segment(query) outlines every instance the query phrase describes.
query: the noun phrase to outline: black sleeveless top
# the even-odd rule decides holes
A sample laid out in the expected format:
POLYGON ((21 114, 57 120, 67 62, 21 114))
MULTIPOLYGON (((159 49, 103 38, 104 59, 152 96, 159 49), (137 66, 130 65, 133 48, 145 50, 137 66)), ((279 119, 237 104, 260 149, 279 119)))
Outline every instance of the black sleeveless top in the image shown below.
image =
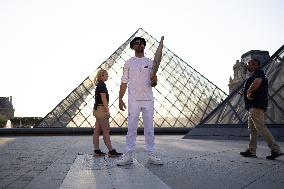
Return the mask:
POLYGON ((109 96, 107 88, 105 83, 103 82, 99 82, 96 87, 95 92, 95 102, 94 106, 96 110, 97 105, 102 104, 103 104, 100 93, 106 93, 107 102, 109 102, 109 96))

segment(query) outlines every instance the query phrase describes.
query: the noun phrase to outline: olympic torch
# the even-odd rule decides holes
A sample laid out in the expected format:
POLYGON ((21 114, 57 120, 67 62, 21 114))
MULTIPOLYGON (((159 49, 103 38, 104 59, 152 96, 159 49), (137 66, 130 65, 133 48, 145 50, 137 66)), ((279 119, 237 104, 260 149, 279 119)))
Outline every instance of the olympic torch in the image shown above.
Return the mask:
MULTIPOLYGON (((163 44, 164 36, 162 36, 155 54, 153 63, 152 76, 156 76, 161 60, 162 56, 163 44)), ((151 86, 153 87, 157 85, 157 82, 155 81, 151 81, 151 86)))

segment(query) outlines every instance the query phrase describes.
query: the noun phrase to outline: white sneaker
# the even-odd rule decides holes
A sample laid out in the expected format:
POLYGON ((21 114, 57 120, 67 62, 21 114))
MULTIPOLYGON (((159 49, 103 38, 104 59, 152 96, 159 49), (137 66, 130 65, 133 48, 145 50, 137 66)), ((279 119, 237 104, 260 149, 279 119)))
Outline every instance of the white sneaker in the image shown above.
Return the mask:
POLYGON ((149 155, 148 162, 146 163, 157 165, 162 165, 165 164, 161 161, 162 160, 153 155, 149 155))
POLYGON ((117 166, 120 166, 129 165, 133 163, 133 159, 131 155, 127 154, 124 154, 122 159, 117 161, 117 166))

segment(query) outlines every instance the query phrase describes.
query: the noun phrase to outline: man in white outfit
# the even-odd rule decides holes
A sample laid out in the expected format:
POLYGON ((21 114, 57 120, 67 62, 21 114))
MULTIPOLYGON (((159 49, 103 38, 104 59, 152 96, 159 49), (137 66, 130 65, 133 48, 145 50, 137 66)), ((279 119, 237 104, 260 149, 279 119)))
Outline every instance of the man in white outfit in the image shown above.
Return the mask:
POLYGON ((152 60, 144 56, 144 51, 146 44, 145 39, 140 37, 135 37, 130 43, 130 48, 135 51, 135 56, 129 59, 124 65, 119 94, 119 106, 120 110, 125 111, 126 106, 123 100, 123 97, 126 91, 128 84, 128 130, 126 138, 126 153, 121 160, 116 163, 121 166, 131 164, 133 163, 133 154, 135 149, 139 115, 142 111, 142 117, 144 126, 145 146, 146 150, 148 154, 148 163, 158 165, 163 165, 162 161, 155 156, 154 153, 155 140, 154 133, 153 121, 154 109, 154 99, 152 90, 151 81, 157 84, 157 77, 151 75, 152 72, 153 62, 152 60))

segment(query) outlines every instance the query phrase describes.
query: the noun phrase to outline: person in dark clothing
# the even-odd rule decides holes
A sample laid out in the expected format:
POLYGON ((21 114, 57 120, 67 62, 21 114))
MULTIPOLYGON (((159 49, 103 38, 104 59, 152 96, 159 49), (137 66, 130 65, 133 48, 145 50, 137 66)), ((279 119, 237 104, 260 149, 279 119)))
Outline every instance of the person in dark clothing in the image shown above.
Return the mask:
POLYGON ((268 81, 263 70, 260 69, 260 63, 257 59, 253 59, 248 62, 247 69, 252 74, 246 81, 244 85, 244 91, 243 91, 245 106, 248 111, 248 127, 250 134, 250 141, 248 149, 244 152, 240 152, 240 155, 247 157, 256 157, 256 153, 258 132, 260 132, 266 142, 267 142, 268 146, 271 150, 271 154, 265 158, 272 160, 282 155, 283 155, 278 144, 277 145, 271 133, 267 128, 264 123, 264 114, 267 109, 268 105, 268 81))
POLYGON ((102 152, 99 147, 99 138, 101 130, 103 134, 103 140, 109 151, 107 156, 118 156, 122 155, 122 153, 118 153, 112 146, 109 133, 110 128, 109 121, 110 115, 108 105, 109 100, 109 96, 107 88, 105 83, 108 79, 108 74, 106 70, 100 69, 102 70, 99 70, 94 80, 94 84, 96 85, 95 92, 95 101, 93 113, 96 119, 95 127, 93 136, 94 154, 97 155, 104 155, 106 154, 102 152))

